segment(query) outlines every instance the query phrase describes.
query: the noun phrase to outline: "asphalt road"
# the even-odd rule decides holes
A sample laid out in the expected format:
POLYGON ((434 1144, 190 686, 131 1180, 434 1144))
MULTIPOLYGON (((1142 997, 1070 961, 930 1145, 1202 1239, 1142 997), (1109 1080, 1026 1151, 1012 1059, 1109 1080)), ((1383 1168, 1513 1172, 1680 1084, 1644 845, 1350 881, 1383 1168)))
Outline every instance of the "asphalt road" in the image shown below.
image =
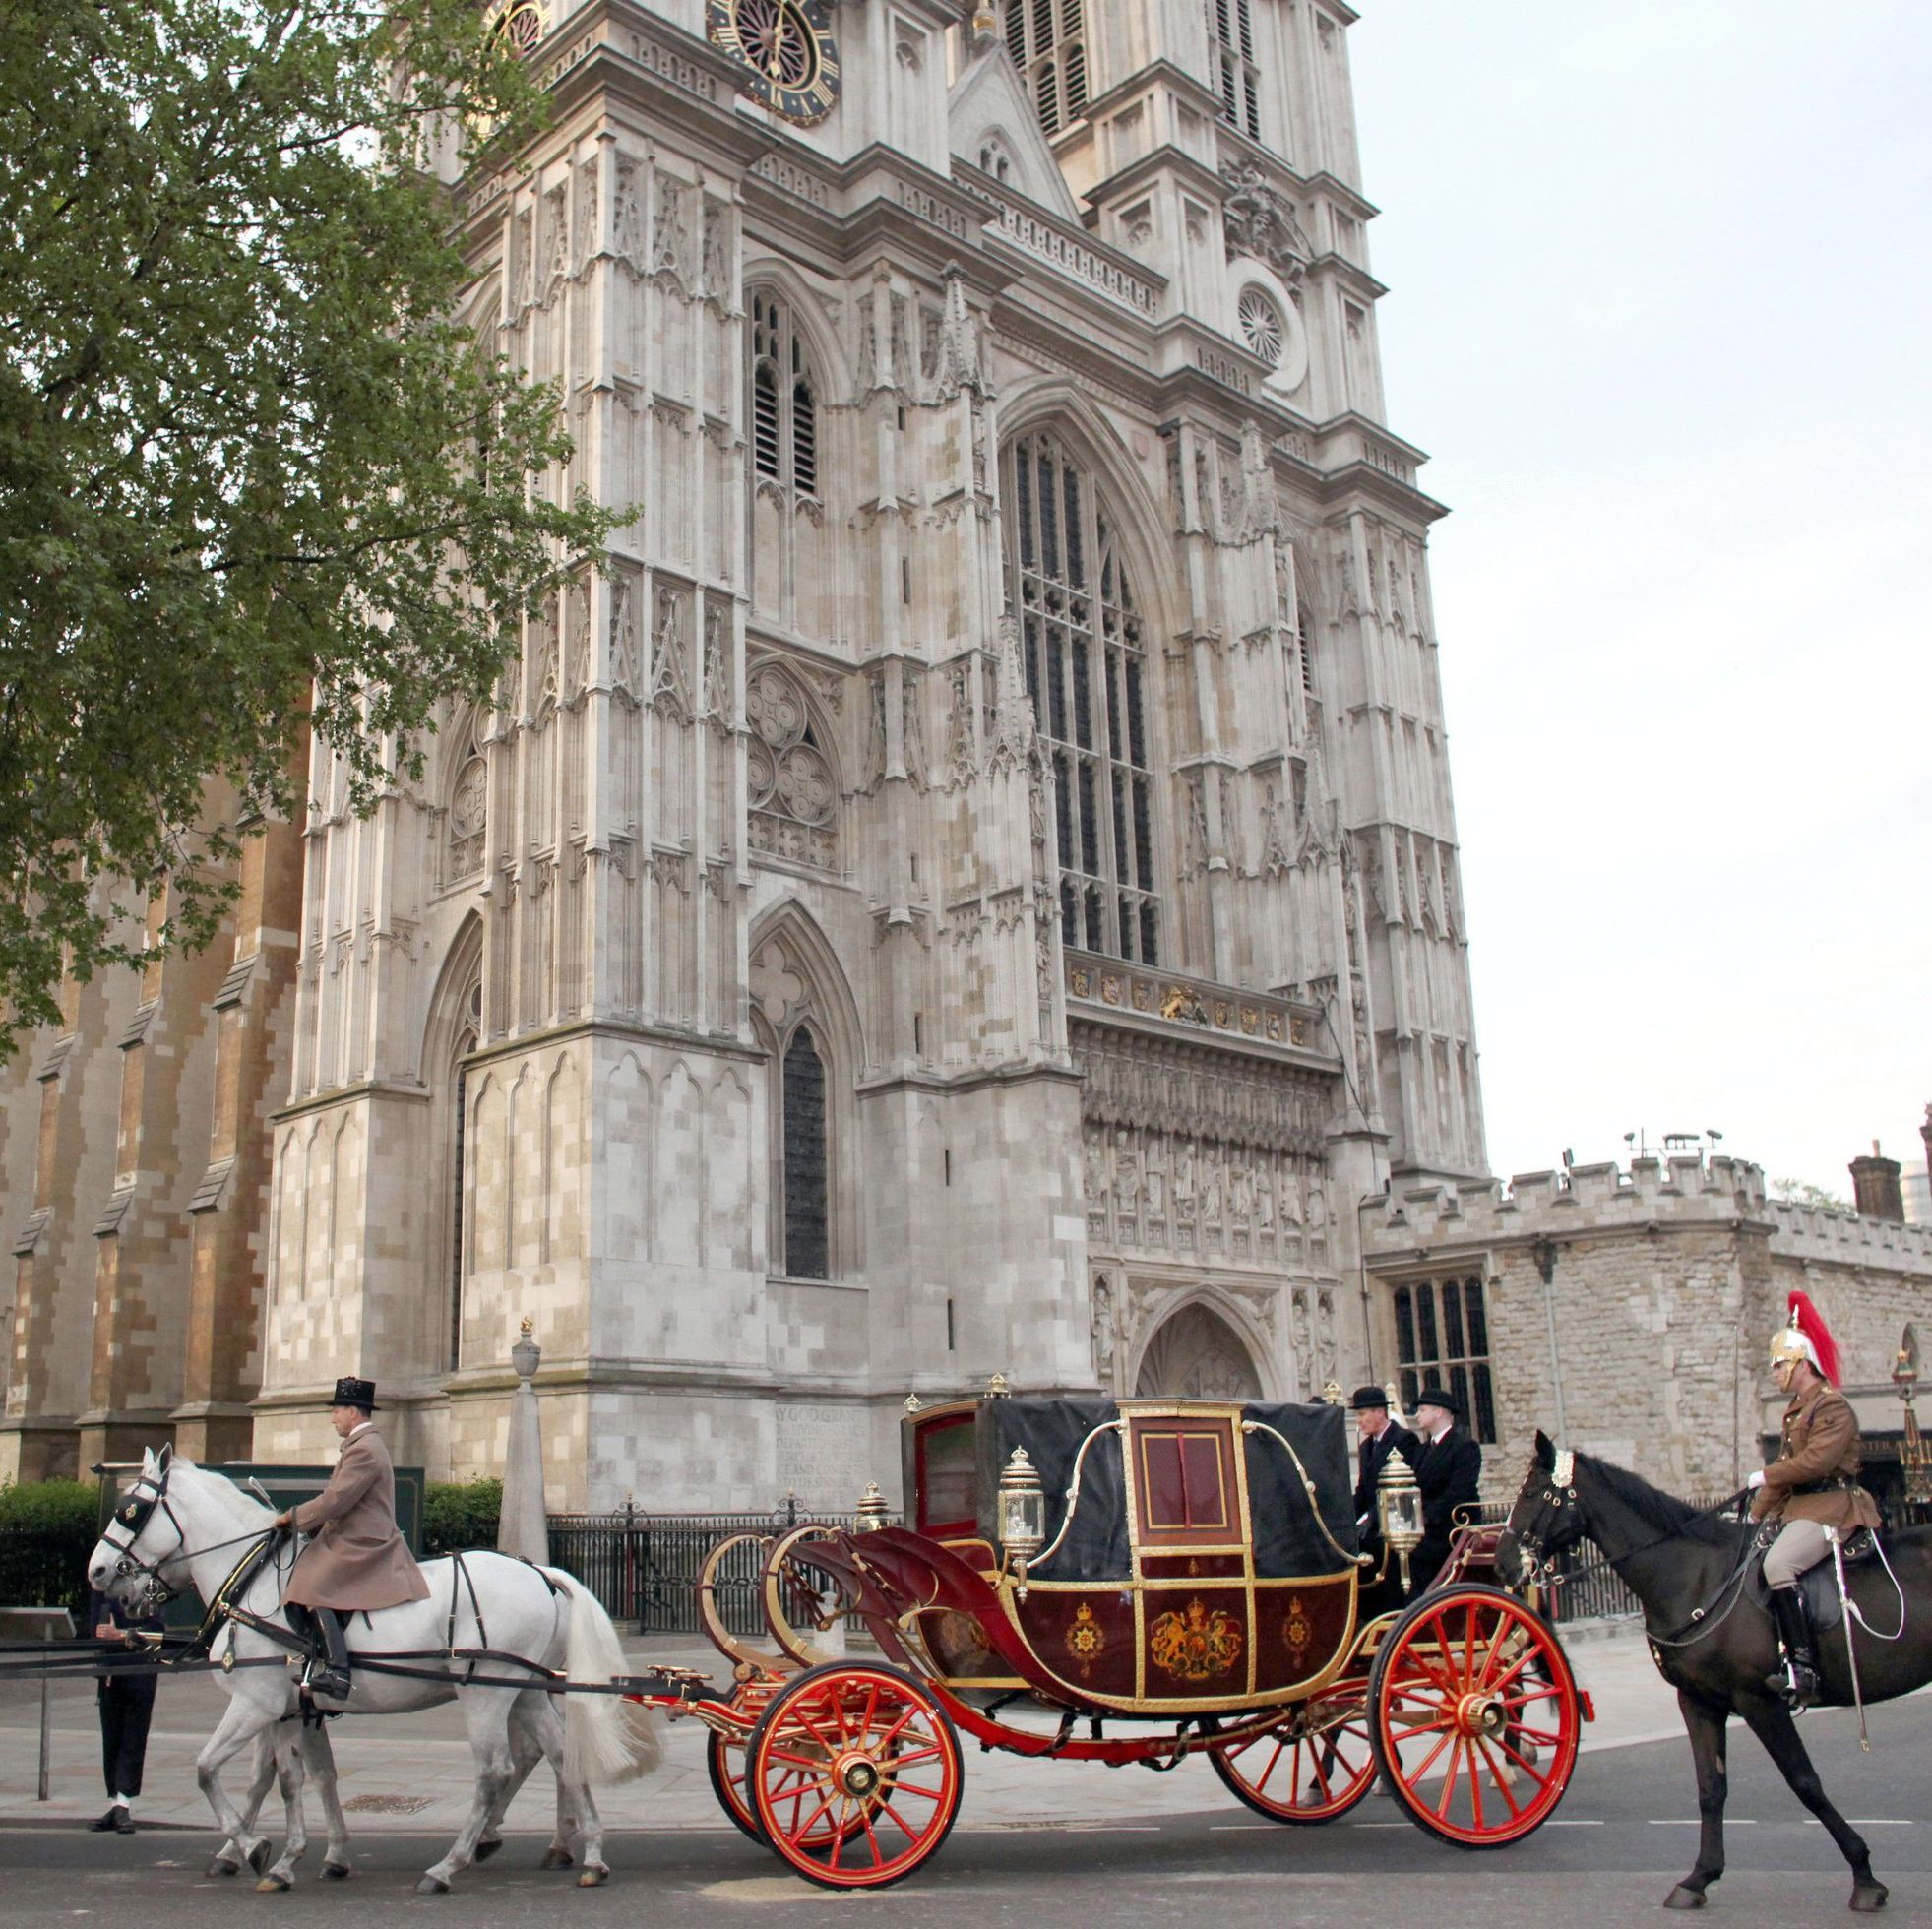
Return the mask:
MULTIPOLYGON (((258 1897, 245 1880, 211 1881, 200 1873, 214 1841, 197 1831, 154 1831, 128 1839, 28 1826, 0 1828, 0 1920, 10 1925, 88 1922, 101 1929, 214 1929, 265 1923, 350 1925, 442 1918, 481 1929, 533 1922, 639 1925, 806 1919, 828 1908, 964 1925, 1122 1923, 1237 1929, 1266 1923, 1404 1921, 1500 1929, 1597 1929, 1650 1915, 1695 1856, 1694 1789, 1686 1746, 1669 1741, 1584 1756, 1558 1817, 1524 1844, 1474 1855, 1434 1842, 1373 1796, 1345 1820, 1323 1828, 1282 1829, 1230 1806, 1170 1817, 958 1830, 925 1869, 901 1888, 866 1898, 813 1891, 728 1828, 617 1835, 606 1846, 615 1874, 607 1888, 580 1892, 569 1875, 535 1870, 541 1837, 517 1836, 447 1898, 416 1898, 413 1879, 448 1846, 442 1838, 368 1832, 358 1838, 356 1879, 331 1886, 316 1879, 319 1842, 291 1894, 258 1897)), ((1853 1719, 1837 1711, 1809 1717, 1804 1729, 1827 1787, 1871 1842, 1877 1871, 1893 1890, 1889 1920, 1932 1924, 1932 1695, 1873 1710, 1874 1753, 1860 1756, 1853 1719)), ((1805 1817, 1748 1732, 1732 1727, 1729 1867, 1702 1920, 1807 1927, 1842 1917, 1849 1877, 1824 1832, 1805 1817)))

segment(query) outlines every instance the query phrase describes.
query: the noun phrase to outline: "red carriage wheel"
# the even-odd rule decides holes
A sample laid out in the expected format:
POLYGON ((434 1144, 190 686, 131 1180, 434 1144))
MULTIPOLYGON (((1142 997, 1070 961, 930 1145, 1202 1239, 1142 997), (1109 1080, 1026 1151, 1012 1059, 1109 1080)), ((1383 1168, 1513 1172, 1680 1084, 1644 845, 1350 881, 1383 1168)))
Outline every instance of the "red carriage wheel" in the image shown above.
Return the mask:
POLYGON ((1366 1680, 1359 1676, 1338 1680, 1320 1695, 1287 1711, 1274 1726, 1210 1750, 1210 1761, 1222 1782, 1244 1805, 1273 1820, 1293 1825, 1324 1824, 1348 1812, 1368 1793, 1378 1770, 1366 1708, 1366 1680))
POLYGON ((720 1807, 735 1826, 750 1838, 762 1844, 767 1840, 756 1815, 748 1801, 745 1784, 746 1763, 746 1742, 714 1730, 708 1737, 707 1766, 712 1787, 720 1807))
MULTIPOLYGON (((763 1846, 770 1845, 755 1809, 750 1805, 746 1785, 747 1740, 713 1731, 708 1739, 707 1768, 714 1792, 726 1817, 748 1837, 763 1846)), ((815 1849, 829 1846, 836 1831, 829 1823, 807 1836, 807 1844, 815 1849)), ((856 1833, 862 1825, 854 1816, 843 1827, 847 1836, 856 1833)), ((781 1784, 777 1799, 781 1803, 788 1798, 788 1788, 781 1784)), ((803 1779, 794 1772, 793 1779, 803 1779)))
POLYGON ((1386 1639, 1369 1675, 1369 1716, 1376 1757, 1396 1798, 1422 1829, 1453 1844, 1473 1849, 1499 1846, 1523 1838, 1548 1819, 1566 1790, 1578 1750, 1582 1714, 1574 1679, 1563 1649, 1548 1625, 1515 1596, 1487 1587, 1462 1585, 1425 1597, 1411 1608, 1386 1639))
POLYGON ((963 1771, 957 1737, 943 1707, 913 1679, 885 1665, 834 1662, 800 1675, 776 1697, 750 1737, 745 1793, 772 1847, 796 1873, 821 1886, 842 1890, 886 1887, 911 1874, 941 1845, 959 1814, 963 1771))

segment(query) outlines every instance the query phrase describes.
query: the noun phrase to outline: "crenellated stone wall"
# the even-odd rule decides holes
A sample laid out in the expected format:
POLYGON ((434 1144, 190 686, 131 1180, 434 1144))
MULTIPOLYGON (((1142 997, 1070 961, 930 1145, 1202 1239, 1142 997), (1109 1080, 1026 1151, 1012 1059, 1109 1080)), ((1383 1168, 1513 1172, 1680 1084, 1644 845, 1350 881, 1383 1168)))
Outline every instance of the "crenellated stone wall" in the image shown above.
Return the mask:
POLYGON ((1868 1428, 1898 1428, 1900 1411, 1889 1377, 1903 1323, 1932 1316, 1932 1230, 1768 1199, 1761 1167, 1739 1158, 1688 1155, 1527 1174, 1476 1186, 1413 1188, 1372 1203, 1365 1213, 1378 1363, 1396 1359, 1395 1287, 1427 1279, 1479 1279, 1484 1285, 1499 1439, 1486 1453, 1485 1493, 1499 1499, 1515 1491, 1538 1428, 1688 1494, 1728 1491, 1760 1461, 1761 1436, 1776 1433, 1783 1404, 1767 1372, 1767 1346, 1795 1287, 1815 1300, 1840 1346, 1846 1388, 1868 1428))

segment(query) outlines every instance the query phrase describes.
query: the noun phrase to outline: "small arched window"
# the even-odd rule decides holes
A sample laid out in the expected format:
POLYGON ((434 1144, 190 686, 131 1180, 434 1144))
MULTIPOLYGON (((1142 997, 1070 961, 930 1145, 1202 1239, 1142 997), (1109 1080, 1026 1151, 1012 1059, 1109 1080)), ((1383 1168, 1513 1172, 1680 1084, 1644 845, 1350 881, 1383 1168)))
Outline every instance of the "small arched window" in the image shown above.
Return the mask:
POLYGON ((755 473, 805 495, 817 495, 816 404, 814 380, 805 343, 795 329, 788 305, 766 289, 752 294, 751 418, 755 473))
POLYGON ((779 1267, 786 1277, 810 1279, 829 1278, 828 1093, 825 1063, 810 1025, 801 1023, 792 1032, 780 1059, 779 1104, 783 1251, 779 1267))

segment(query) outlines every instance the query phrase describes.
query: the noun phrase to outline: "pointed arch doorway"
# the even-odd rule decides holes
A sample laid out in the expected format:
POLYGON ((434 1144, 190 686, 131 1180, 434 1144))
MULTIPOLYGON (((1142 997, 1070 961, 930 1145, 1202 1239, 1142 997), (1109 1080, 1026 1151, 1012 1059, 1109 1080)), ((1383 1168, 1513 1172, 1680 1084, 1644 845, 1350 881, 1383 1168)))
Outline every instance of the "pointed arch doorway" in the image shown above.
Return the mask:
POLYGON ((1247 1345, 1229 1324, 1211 1309, 1197 1302, 1175 1312, 1155 1331, 1143 1355, 1135 1383, 1135 1397, 1258 1400, 1264 1397, 1260 1377, 1247 1345))

